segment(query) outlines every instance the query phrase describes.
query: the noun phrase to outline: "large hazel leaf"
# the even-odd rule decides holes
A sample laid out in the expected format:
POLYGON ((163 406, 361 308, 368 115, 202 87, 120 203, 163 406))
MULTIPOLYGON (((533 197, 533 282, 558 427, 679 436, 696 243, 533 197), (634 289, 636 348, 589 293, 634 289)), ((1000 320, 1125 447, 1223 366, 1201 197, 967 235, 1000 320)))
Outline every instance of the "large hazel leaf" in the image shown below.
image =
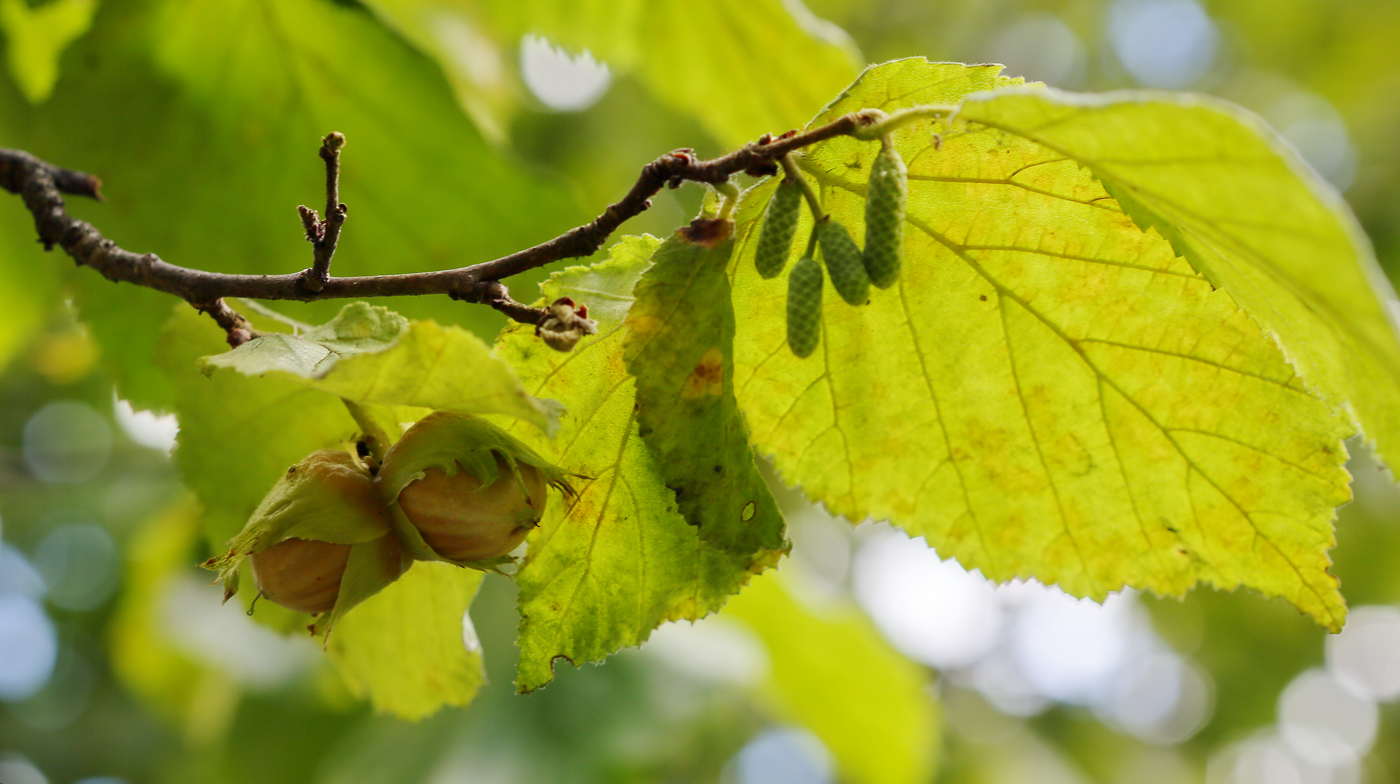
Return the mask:
POLYGON ((655 457, 666 484, 675 494, 680 511, 706 544, 733 554, 738 564, 774 561, 788 550, 782 515, 754 465, 746 430, 733 395, 733 343, 735 328, 727 270, 733 250, 732 222, 702 218, 665 241, 652 256, 652 264, 633 290, 635 299, 624 325, 624 361, 636 381, 637 418, 641 435, 655 457))
MULTIPOLYGON (((850 520, 891 519, 941 552, 997 580, 1033 575, 1080 595, 1100 597, 1125 585, 1177 596, 1201 581, 1226 589, 1244 585, 1287 599, 1326 627, 1339 629, 1346 609, 1328 567, 1335 507, 1349 499, 1343 440, 1353 429, 1290 366, 1270 336, 1156 234, 1139 229, 1089 171, 1059 151, 983 124, 919 121, 893 135, 910 172, 906 260, 900 282, 859 309, 828 297, 821 348, 807 361, 795 359, 783 346, 782 280, 765 284, 751 267, 758 217, 771 183, 754 190, 740 212, 735 287, 737 320, 747 328, 736 342, 736 389, 759 449, 773 454, 784 477, 850 520)), ((855 108, 957 103, 969 91, 1012 85, 991 69, 905 60, 872 68, 813 122, 821 123, 855 108)), ((800 161, 832 214, 862 236, 865 176, 879 146, 844 137, 814 146, 800 161)), ((1322 212, 1300 210, 1274 218, 1303 231, 1322 212)), ((1294 188, 1293 175, 1280 170, 1278 188, 1294 188)), ((1151 98, 1135 94, 1121 100, 1149 107, 1151 98)), ((1138 120, 1152 126, 1146 107, 1138 120)))
POLYGON ((368 699, 376 710, 412 720, 426 717, 444 706, 469 704, 484 681, 482 651, 467 611, 485 573, 433 562, 416 562, 400 579, 353 609, 336 626, 328 641, 328 651, 355 694, 368 699))
POLYGON ((1211 283, 1225 290, 1276 339, 1310 388, 1338 407, 1350 406, 1358 426, 1376 444, 1381 455, 1395 457, 1400 450, 1400 342, 1395 329, 1395 293, 1374 258, 1370 244, 1342 198, 1304 163, 1298 154, 1260 120, 1231 105, 1202 96, 1084 96, 1042 92, 977 97, 962 108, 959 118, 1032 141, 1086 167, 1141 227, 1156 229, 1211 283))
POLYGON ((4 34, 10 75, 27 100, 34 104, 41 103, 50 96, 59 75, 59 61, 64 48, 89 29, 98 0, 59 0, 31 8, 27 0, 0 0, 0 31, 4 34))
POLYGON ((780 573, 770 572, 758 578, 728 605, 722 617, 743 623, 764 642, 770 665, 766 688, 781 718, 806 727, 821 739, 836 760, 842 780, 857 784, 917 784, 928 781, 936 765, 939 713, 931 693, 927 670, 898 653, 883 639, 867 617, 853 607, 839 605, 819 609, 807 607, 789 591, 780 573))
POLYGON ((566 504, 553 498, 539 528, 529 536, 527 558, 517 574, 520 612, 518 690, 531 691, 551 681, 554 659, 563 658, 576 664, 601 660, 621 648, 640 645, 662 621, 699 618, 718 609, 769 557, 741 557, 711 544, 677 512, 675 494, 666 487, 658 461, 638 434, 634 381, 624 365, 625 316, 632 301, 632 288, 646 268, 659 241, 649 237, 628 237, 614 246, 610 260, 593 267, 573 267, 555 275, 543 286, 547 301, 565 295, 587 305, 601 332, 566 355, 549 349, 524 325, 508 326, 497 349, 516 368, 531 393, 559 398, 569 408, 557 437, 551 441, 534 429, 516 425, 512 431, 542 455, 564 469, 587 477, 573 482, 578 495, 566 504))

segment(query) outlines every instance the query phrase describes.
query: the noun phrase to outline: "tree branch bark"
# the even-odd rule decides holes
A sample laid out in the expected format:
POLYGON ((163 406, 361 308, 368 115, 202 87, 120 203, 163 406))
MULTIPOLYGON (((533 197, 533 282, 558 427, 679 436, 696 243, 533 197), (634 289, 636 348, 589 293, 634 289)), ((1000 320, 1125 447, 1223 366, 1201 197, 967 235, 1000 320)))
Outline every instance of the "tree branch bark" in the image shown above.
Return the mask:
POLYGON ((686 180, 720 185, 739 172, 761 177, 777 173, 776 160, 789 152, 875 124, 886 116, 875 109, 845 115, 826 125, 802 133, 790 132, 777 138, 767 135, 743 148, 710 160, 699 160, 688 150, 675 150, 645 165, 628 193, 592 221, 541 244, 494 260, 450 270, 358 277, 329 277, 329 262, 344 214, 335 182, 338 169, 337 152, 345 137, 333 133, 323 141, 322 155, 327 165, 327 220, 318 222, 303 213, 306 229, 325 227, 322 236, 310 238, 317 247, 313 268, 283 275, 249 275, 216 273, 173 265, 151 253, 139 254, 121 248, 92 225, 67 214, 63 193, 100 199, 100 181, 94 176, 52 165, 23 151, 0 148, 0 188, 19 195, 33 216, 40 241, 50 250, 58 246, 80 265, 91 267, 109 280, 135 284, 178 296, 216 319, 228 332, 231 345, 254 334, 246 321, 221 301, 223 297, 307 301, 327 299, 447 294, 455 299, 488 305, 522 323, 537 324, 546 312, 511 300, 498 280, 563 259, 585 257, 597 252, 620 225, 651 207, 651 199, 664 187, 676 188, 686 180))

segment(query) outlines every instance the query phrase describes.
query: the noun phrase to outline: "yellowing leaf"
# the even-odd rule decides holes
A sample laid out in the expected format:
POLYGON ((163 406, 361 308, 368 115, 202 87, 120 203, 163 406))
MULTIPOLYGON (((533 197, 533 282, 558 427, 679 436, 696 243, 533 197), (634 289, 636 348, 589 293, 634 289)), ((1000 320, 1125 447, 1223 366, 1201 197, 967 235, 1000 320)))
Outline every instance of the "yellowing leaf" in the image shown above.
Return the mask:
POLYGON ((0 0, 0 30, 6 39, 9 70, 17 86, 31 104, 43 103, 51 95, 58 77, 60 56, 65 48, 89 29, 97 4, 97 0, 57 0, 31 8, 26 0, 0 0))
POLYGON ((688 229, 679 230, 655 250, 651 265, 633 290, 636 298, 625 321, 624 359, 636 382, 637 419, 643 439, 655 456, 667 487, 674 491, 680 512, 707 545, 731 554, 740 573, 775 561, 788 551, 782 515, 753 462, 747 432, 733 395, 733 343, 735 328, 727 271, 733 248, 731 222, 701 218, 693 225, 724 233, 722 241, 692 240, 688 229))
POLYGON ((768 687, 780 715, 811 730, 832 751, 844 780, 857 784, 916 784, 927 781, 935 767, 939 714, 931 695, 927 671, 892 649, 863 614, 851 607, 837 607, 821 613, 805 606, 787 591, 780 574, 770 573, 758 578, 728 605, 722 617, 738 620, 750 628, 764 643, 770 658, 768 687))
MULTIPOLYGON (((1229 589, 1243 584, 1288 600, 1329 628, 1338 629, 1346 612, 1328 561, 1335 507, 1349 499, 1343 440, 1352 430, 1293 370, 1268 335, 1155 234, 1141 231, 1090 173, 1059 151, 981 124, 922 121, 901 128, 893 137, 910 171, 905 263, 899 283, 860 308, 827 297, 822 345, 810 360, 797 360, 783 346, 781 282, 765 283, 752 270, 751 255, 766 184, 741 209, 734 288, 738 323, 751 326, 736 343, 738 396, 760 450, 772 453, 784 477, 850 520, 891 519, 941 552, 997 580, 1032 575, 1077 594, 1099 597, 1126 584, 1177 596, 1200 581, 1229 589)), ((872 68, 814 123, 866 105, 891 110, 918 104, 955 104, 967 91, 1009 84, 989 69, 906 60, 872 68)), ((800 161, 831 213, 861 236, 865 179, 879 145, 841 138, 813 147, 800 161)), ((1279 216, 1305 226, 1313 212, 1279 216)))
POLYGON ((517 574, 520 612, 518 690, 530 691, 551 681, 553 661, 561 657, 575 664, 600 660, 622 648, 641 644, 662 621, 700 618, 718 609, 748 579, 753 561, 712 545, 678 513, 674 493, 666 487, 657 459, 638 435, 634 382, 624 366, 624 318, 632 300, 632 289, 659 243, 652 237, 627 237, 613 247, 611 260, 590 268, 574 267, 553 276, 543 288, 547 301, 565 295, 587 305, 601 332, 566 355, 550 349, 521 324, 508 327, 498 344, 501 355, 517 368, 531 393, 556 397, 569 407, 558 436, 551 441, 529 427, 514 426, 514 434, 561 468, 587 477, 573 482, 578 495, 566 504, 554 497, 539 528, 530 535, 527 558, 517 574))
POLYGON ((1343 200, 1260 120, 1227 103, 1199 96, 1079 96, 1045 92, 982 97, 968 102, 958 117, 1022 137, 1086 167, 1141 227, 1157 229, 1204 277, 1225 290, 1276 339, 1307 384, 1334 407, 1350 406, 1359 426, 1385 456, 1400 455, 1400 344, 1395 325, 1395 293, 1374 258, 1369 242, 1343 200))
POLYGON ((396 582, 361 603, 341 618, 329 638, 328 651, 354 693, 369 700, 376 710, 408 719, 422 719, 444 706, 468 705, 484 681, 481 648, 466 613, 485 573, 435 562, 417 562, 396 582))

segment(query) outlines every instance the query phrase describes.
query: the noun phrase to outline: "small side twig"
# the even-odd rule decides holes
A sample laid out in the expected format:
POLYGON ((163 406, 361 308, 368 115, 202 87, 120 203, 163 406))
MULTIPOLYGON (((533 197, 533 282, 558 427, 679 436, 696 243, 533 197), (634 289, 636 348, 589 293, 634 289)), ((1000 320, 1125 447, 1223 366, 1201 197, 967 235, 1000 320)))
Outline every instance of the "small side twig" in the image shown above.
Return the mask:
POLYGON ((221 298, 205 303, 191 303, 191 305, 201 312, 212 317, 219 326, 225 330, 227 336, 226 340, 231 348, 235 348, 260 335, 243 316, 229 306, 221 298))
POLYGON ((348 213, 348 207, 340 202, 338 186, 339 172, 339 153, 347 139, 341 132, 332 132, 323 138, 319 154, 326 164, 326 195, 325 218, 319 220, 316 211, 301 204, 298 209, 308 240, 314 245, 313 266, 301 272, 301 283, 309 291, 315 293, 323 290, 330 278, 330 265, 337 246, 339 233, 348 213))
POLYGON ((532 307, 514 300, 510 297, 508 288, 498 280, 479 281, 469 295, 453 291, 449 295, 452 299, 488 305, 509 318, 523 324, 536 326, 549 314, 546 309, 532 307))

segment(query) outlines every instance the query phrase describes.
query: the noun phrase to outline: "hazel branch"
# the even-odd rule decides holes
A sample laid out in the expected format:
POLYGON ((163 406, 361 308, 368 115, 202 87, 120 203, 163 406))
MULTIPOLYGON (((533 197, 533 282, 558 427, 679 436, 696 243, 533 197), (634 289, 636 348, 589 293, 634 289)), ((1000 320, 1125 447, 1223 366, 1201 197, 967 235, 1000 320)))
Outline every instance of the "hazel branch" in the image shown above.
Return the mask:
POLYGON ((25 152, 0 148, 0 188, 19 195, 33 216, 39 238, 48 250, 57 245, 80 265, 91 267, 111 281, 133 283, 177 296, 214 317, 234 340, 255 334, 240 316, 220 300, 226 297, 296 301, 445 294, 464 301, 485 304, 522 323, 537 324, 548 314, 513 301, 498 280, 563 259, 586 257, 598 251, 621 224, 645 211, 662 187, 676 188, 688 180, 722 186, 735 173, 764 176, 777 174, 776 160, 791 152, 837 136, 852 135, 887 118, 876 109, 846 114, 827 124, 801 133, 794 131, 775 137, 769 135, 723 156, 701 161, 689 150, 675 150, 645 165, 628 193, 592 221, 538 245, 493 260, 449 270, 357 277, 329 277, 329 264, 345 209, 338 201, 338 151, 345 137, 332 133, 323 140, 322 155, 327 165, 327 221, 319 220, 311 209, 303 210, 303 225, 317 250, 312 268, 285 275, 246 275, 218 273, 173 265, 150 253, 138 254, 121 248, 92 225, 68 215, 62 194, 100 198, 97 177, 51 165, 25 152))

